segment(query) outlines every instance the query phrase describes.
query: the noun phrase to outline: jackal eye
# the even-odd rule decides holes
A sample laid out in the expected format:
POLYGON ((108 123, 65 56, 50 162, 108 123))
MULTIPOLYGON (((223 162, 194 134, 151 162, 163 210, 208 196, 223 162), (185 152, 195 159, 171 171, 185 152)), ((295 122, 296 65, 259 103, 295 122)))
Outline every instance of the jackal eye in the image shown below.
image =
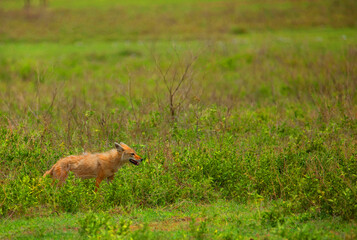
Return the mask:
POLYGON ((132 153, 130 154, 133 156, 136 154, 132 153))

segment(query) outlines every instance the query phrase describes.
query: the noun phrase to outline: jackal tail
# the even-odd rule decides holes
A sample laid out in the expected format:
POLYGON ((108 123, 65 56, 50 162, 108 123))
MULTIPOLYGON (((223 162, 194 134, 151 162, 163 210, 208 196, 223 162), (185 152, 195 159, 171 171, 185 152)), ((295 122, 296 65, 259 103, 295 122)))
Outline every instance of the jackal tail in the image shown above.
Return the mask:
POLYGON ((51 176, 52 178, 53 174, 54 166, 52 168, 44 173, 43 178, 47 176, 51 176))

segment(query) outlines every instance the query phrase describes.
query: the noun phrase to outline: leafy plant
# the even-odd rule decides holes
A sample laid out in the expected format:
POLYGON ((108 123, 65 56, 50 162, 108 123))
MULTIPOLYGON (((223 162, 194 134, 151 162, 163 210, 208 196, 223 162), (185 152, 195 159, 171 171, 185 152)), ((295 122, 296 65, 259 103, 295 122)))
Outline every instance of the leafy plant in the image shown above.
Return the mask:
POLYGON ((113 222, 109 215, 89 212, 83 218, 78 221, 80 227, 79 232, 81 236, 87 237, 91 239, 121 239, 128 234, 129 230, 130 222, 125 220, 122 220, 118 223, 113 222))

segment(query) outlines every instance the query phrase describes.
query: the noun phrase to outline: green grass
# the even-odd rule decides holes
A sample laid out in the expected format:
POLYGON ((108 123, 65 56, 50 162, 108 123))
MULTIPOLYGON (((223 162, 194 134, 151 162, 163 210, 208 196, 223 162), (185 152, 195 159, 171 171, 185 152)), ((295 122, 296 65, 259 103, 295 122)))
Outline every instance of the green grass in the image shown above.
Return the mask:
POLYGON ((323 1, 294 1, 282 2, 277 0, 268 4, 256 0, 252 1, 185 1, 181 2, 175 1, 160 1, 153 3, 146 1, 135 1, 131 4, 117 5, 112 1, 93 1, 92 5, 84 1, 66 1, 61 8, 62 1, 56 1, 50 4, 49 10, 34 7, 26 11, 18 7, 8 9, 8 5, 14 1, 7 1, 0 3, 5 10, 0 15, 1 27, 0 36, 2 40, 11 41, 62 41, 67 42, 80 41, 85 39, 98 40, 162 40, 223 39, 238 35, 243 35, 250 32, 289 29, 303 29, 327 27, 340 28, 356 28, 355 15, 357 11, 356 1, 351 0, 345 0, 343 4, 333 0, 323 1))
MULTIPOLYGON (((5 219, 0 222, 0 238, 16 238, 36 239, 40 238, 49 239, 79 239, 83 226, 80 222, 88 216, 96 217, 97 222, 112 224, 117 228, 124 221, 130 228, 121 234, 127 239, 193 239, 210 239, 214 238, 223 239, 248 239, 252 238, 265 239, 282 239, 286 238, 303 239, 307 238, 330 239, 353 239, 356 235, 356 222, 345 223, 338 218, 328 218, 322 219, 316 218, 310 219, 313 214, 289 215, 280 218, 281 223, 277 224, 276 219, 270 213, 274 211, 271 206, 265 206, 258 204, 241 205, 233 202, 219 201, 213 204, 197 205, 187 202, 183 202, 161 208, 148 209, 134 208, 114 208, 109 213, 85 214, 63 214, 51 216, 35 216, 13 220, 5 219)), ((95 229, 87 234, 94 233, 95 237, 105 236, 106 232, 100 231, 105 229, 105 224, 99 225, 95 229)))

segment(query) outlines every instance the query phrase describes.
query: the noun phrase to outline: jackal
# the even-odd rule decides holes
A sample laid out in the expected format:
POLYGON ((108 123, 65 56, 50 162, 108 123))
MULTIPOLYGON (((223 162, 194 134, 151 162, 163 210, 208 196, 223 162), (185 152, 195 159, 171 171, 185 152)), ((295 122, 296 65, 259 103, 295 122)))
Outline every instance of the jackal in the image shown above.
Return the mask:
POLYGON ((139 165, 143 160, 140 156, 138 156, 134 150, 127 145, 121 142, 120 144, 115 142, 115 149, 109 150, 108 152, 100 153, 88 153, 81 155, 72 155, 61 159, 56 163, 53 166, 50 170, 46 171, 43 177, 50 176, 54 179, 59 180, 59 184, 61 184, 65 181, 68 176, 69 172, 72 171, 76 177, 85 179, 92 178, 96 178, 96 187, 95 191, 97 191, 102 180, 106 179, 110 182, 114 177, 115 173, 125 164, 130 162, 135 165, 139 165))

